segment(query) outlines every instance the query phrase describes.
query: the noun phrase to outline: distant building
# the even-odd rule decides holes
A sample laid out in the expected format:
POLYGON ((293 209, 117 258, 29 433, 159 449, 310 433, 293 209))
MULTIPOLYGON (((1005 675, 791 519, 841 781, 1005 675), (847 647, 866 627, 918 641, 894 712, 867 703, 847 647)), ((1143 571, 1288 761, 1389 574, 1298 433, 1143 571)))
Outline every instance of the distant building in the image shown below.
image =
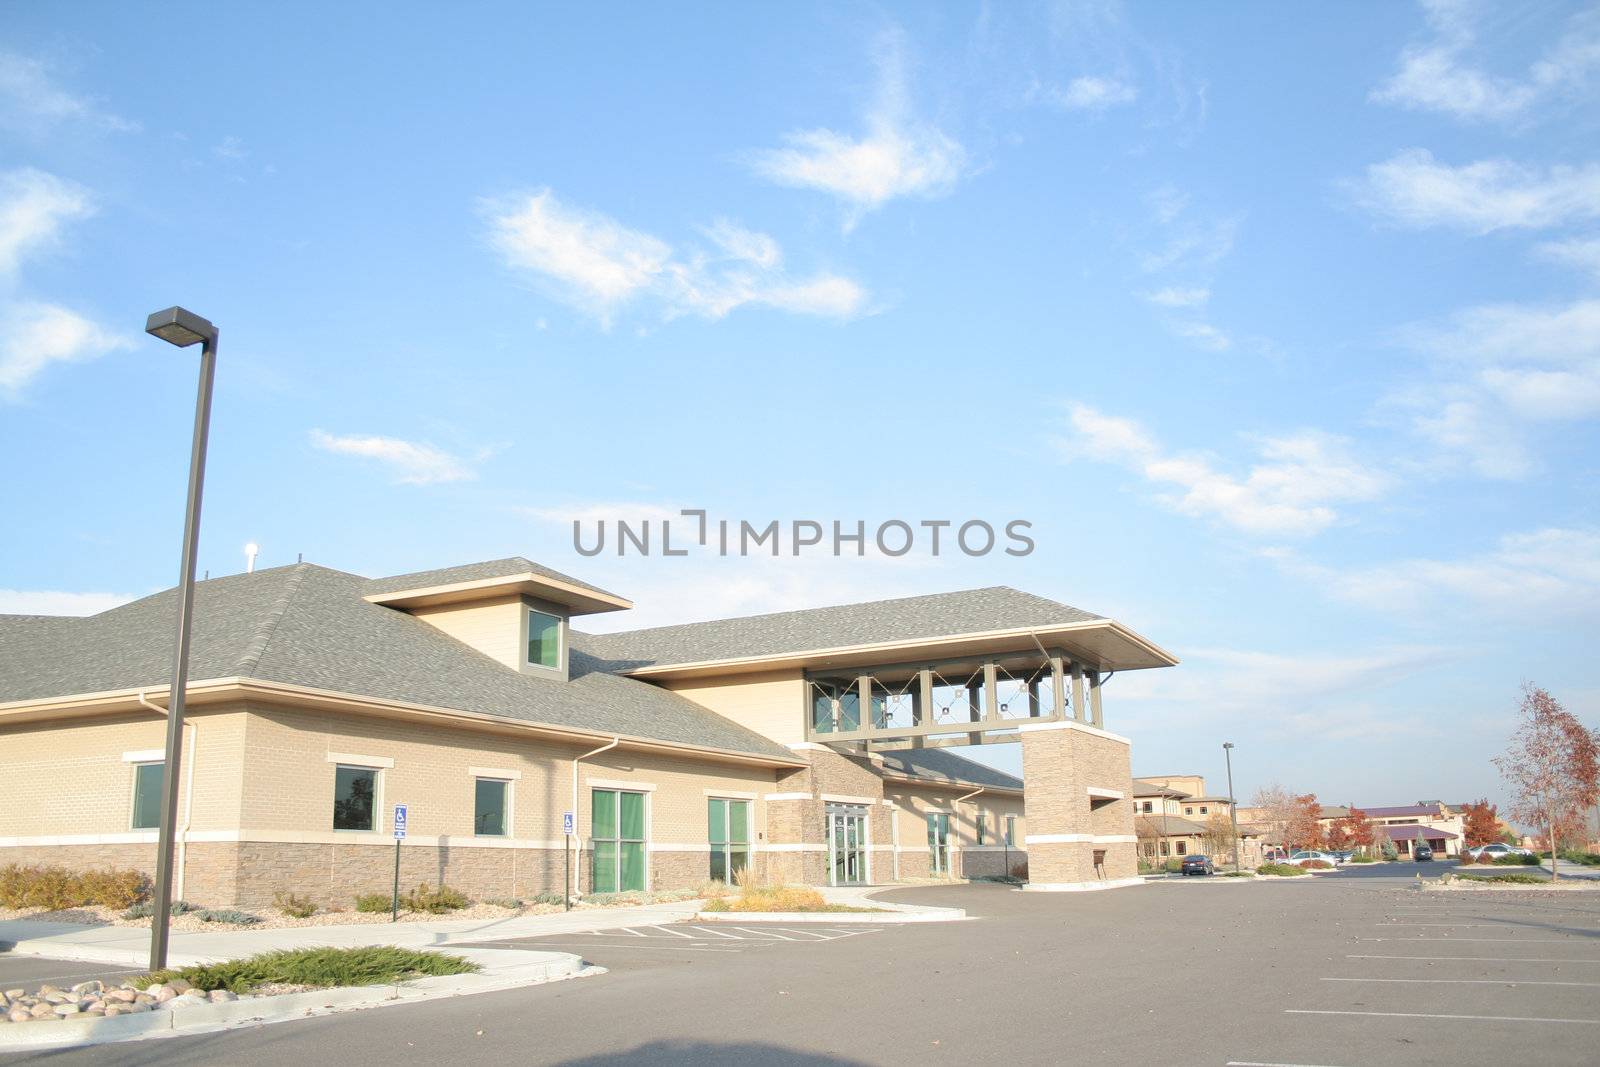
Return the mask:
MULTIPOLYGON (((1210 824, 1215 820, 1225 820, 1231 832, 1233 806, 1230 798, 1211 794, 1206 790, 1204 778, 1198 775, 1177 775, 1133 779, 1135 826, 1140 860, 1149 865, 1158 865, 1169 859, 1187 855, 1226 852, 1218 843, 1226 841, 1228 833, 1215 834, 1210 824)), ((1240 822, 1239 833, 1243 849, 1240 863, 1251 864, 1259 861, 1262 831, 1260 827, 1240 822)), ((1212 855, 1219 863, 1233 860, 1230 854, 1212 855)))

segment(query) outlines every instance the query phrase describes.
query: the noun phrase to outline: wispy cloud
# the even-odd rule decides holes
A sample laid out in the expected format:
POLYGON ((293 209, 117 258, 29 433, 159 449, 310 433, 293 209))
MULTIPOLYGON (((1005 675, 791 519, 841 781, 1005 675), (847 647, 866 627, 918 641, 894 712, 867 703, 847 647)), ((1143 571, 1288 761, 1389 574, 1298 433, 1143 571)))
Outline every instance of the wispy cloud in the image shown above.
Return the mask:
POLYGON ((1208 303, 1211 295, 1209 288, 1203 287, 1169 287, 1145 294, 1145 299, 1155 305, 1167 308, 1183 309, 1203 307, 1208 303))
POLYGON ((386 468, 398 484, 426 485, 473 479, 475 473, 464 460, 430 444, 383 436, 333 435, 320 430, 310 432, 311 443, 319 449, 336 454, 354 456, 371 460, 386 468))
POLYGON ((37 58, 0 51, 0 125, 41 131, 65 122, 80 122, 116 132, 135 132, 140 125, 103 110, 91 99, 68 91, 56 81, 48 64, 37 58))
POLYGON ((1130 104, 1137 99, 1137 91, 1134 86, 1117 77, 1085 76, 1074 77, 1065 87, 1053 86, 1042 86, 1036 95, 1045 102, 1064 109, 1071 110, 1100 112, 1118 105, 1130 104))
POLYGON ((848 204, 847 231, 865 214, 899 197, 936 197, 948 193, 965 173, 967 154, 960 143, 933 124, 918 117, 911 102, 905 43, 898 34, 890 33, 880 41, 877 58, 879 84, 876 97, 863 116, 864 133, 852 134, 821 128, 791 132, 784 137, 785 147, 748 152, 747 161, 755 172, 777 184, 821 190, 848 204))
POLYGON ((1229 333, 1202 317, 1212 294, 1209 284, 1192 284, 1196 280, 1208 280, 1222 261, 1232 252, 1240 218, 1196 217, 1190 206, 1190 196, 1171 186, 1161 186, 1146 196, 1153 227, 1152 247, 1143 254, 1140 265, 1145 272, 1161 280, 1182 280, 1191 284, 1170 285, 1141 294, 1146 301, 1163 310, 1162 321, 1174 335, 1210 351, 1226 351, 1234 346, 1229 333))
POLYGON ((1201 321, 1180 321, 1172 323, 1171 328, 1177 336, 1190 340, 1202 347, 1212 351, 1225 351, 1232 347, 1232 340, 1226 333, 1211 324, 1201 321))
POLYGON ((1600 281, 1600 237, 1583 237, 1541 243, 1534 251, 1543 258, 1583 271, 1591 275, 1596 281, 1600 281))
POLYGON ((27 254, 49 246, 57 240, 63 224, 93 214, 92 198, 82 186, 33 168, 20 168, 0 173, 0 275, 14 274, 27 254))
POLYGON ((0 589, 0 614, 67 616, 89 616, 105 611, 136 599, 133 595, 97 592, 68 592, 60 591, 0 589))
POLYGON ((1371 566, 1333 567, 1309 563, 1284 550, 1272 555, 1286 571, 1317 581, 1330 597, 1383 611, 1417 614, 1466 605, 1495 618, 1554 618, 1593 617, 1600 608, 1600 531, 1554 527, 1506 535, 1489 551, 1456 559, 1416 558, 1371 566))
POLYGON ((852 278, 825 272, 794 278, 783 269, 783 253, 774 237, 719 219, 703 231, 711 246, 680 253, 660 237, 628 227, 607 215, 565 205, 547 188, 525 197, 485 203, 492 241, 509 267, 536 275, 559 298, 608 324, 612 316, 634 303, 651 303, 667 319, 688 315, 717 320, 742 307, 765 307, 789 313, 847 319, 866 312, 868 292, 852 278))
POLYGON ((1384 162, 1368 166, 1364 180, 1349 185, 1357 200, 1369 209, 1401 225, 1414 227, 1449 226, 1481 234, 1507 228, 1544 228, 1600 217, 1600 165, 1534 167, 1499 158, 1455 166, 1437 162, 1427 149, 1409 149, 1384 162))
POLYGON ((1325 529, 1341 519, 1335 504, 1376 500, 1391 488, 1391 476, 1354 458, 1347 440, 1309 429, 1286 437, 1260 438, 1255 444, 1259 459, 1242 476, 1220 470, 1213 459, 1202 454, 1169 452, 1135 420, 1107 415, 1080 403, 1068 408, 1070 431, 1056 440, 1058 451, 1067 460, 1088 459, 1113 463, 1133 470, 1155 486, 1176 487, 1176 493, 1162 492, 1156 499, 1181 514, 1212 519, 1248 534, 1310 536, 1325 529))
POLYGON ((132 345, 127 339, 105 330, 78 313, 54 304, 24 301, 8 304, 0 314, 0 399, 14 400, 48 366, 54 363, 83 362, 132 345))
POLYGON ((1412 109, 1442 113, 1466 121, 1502 121, 1522 118, 1532 112, 1534 105, 1560 95, 1584 92, 1592 70, 1600 66, 1600 14, 1591 8, 1568 21, 1559 39, 1525 72, 1514 76, 1495 75, 1474 61, 1483 19, 1498 8, 1475 0, 1424 0, 1423 6, 1429 28, 1428 38, 1403 49, 1398 71, 1369 94, 1373 101, 1412 109))

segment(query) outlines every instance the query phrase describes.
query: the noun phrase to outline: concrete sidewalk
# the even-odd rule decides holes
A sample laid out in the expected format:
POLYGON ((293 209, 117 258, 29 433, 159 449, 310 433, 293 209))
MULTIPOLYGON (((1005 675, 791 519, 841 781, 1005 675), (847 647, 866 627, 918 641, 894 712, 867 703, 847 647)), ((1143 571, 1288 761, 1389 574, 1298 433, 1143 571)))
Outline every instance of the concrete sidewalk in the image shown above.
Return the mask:
MULTIPOLYGON (((220 932, 174 932, 170 937, 169 962, 177 966, 239 958, 263 952, 319 946, 393 945, 410 948, 442 948, 453 944, 590 932, 633 926, 672 923, 693 918, 703 902, 695 900, 622 908, 594 908, 544 915, 488 920, 441 920, 256 930, 244 928, 220 932)), ((150 931, 146 928, 13 920, 0 923, 0 947, 22 955, 139 967, 148 962, 150 931)))

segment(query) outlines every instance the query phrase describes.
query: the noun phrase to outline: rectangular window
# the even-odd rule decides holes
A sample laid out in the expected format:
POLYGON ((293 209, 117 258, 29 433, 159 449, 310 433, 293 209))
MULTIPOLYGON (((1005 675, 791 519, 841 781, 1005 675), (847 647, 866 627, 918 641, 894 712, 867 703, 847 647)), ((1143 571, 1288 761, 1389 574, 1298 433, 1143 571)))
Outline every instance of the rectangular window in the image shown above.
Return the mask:
POLYGON ((985 821, 986 823, 986 813, 981 809, 979 809, 976 818, 976 843, 981 846, 985 844, 986 832, 985 821))
POLYGON ((591 817, 591 833, 593 853, 593 892, 644 891, 645 884, 645 794, 638 792, 595 788, 592 792, 591 817))
POLYGON ((1153 810, 1152 801, 1143 801, 1142 808, 1143 813, 1150 814, 1153 810))
POLYGON ((528 615, 528 664, 554 669, 560 668, 560 640, 561 618, 547 613, 530 609, 528 615))
POLYGON ((474 817, 474 834, 481 836, 506 836, 509 831, 509 804, 510 784, 505 779, 475 778, 474 817))
POLYGON ((1186 854, 1186 842, 1180 840, 1175 843, 1175 848, 1176 854, 1181 856, 1186 854))
POLYGON ((750 801, 710 798, 708 802, 708 839, 710 843, 710 878, 731 884, 739 872, 748 866, 750 847, 750 801))
POLYGON ((1169 854, 1169 843, 1164 840, 1159 843, 1160 853, 1163 857, 1169 854))
POLYGON ((838 728, 840 732, 849 732, 859 730, 861 725, 861 713, 858 689, 852 688, 839 693, 839 713, 838 728))
POLYGON ((333 830, 371 831, 376 829, 375 819, 377 804, 378 771, 370 768, 336 765, 335 792, 333 808, 333 830))
POLYGON ((1016 847, 1015 833, 1016 821, 1016 816, 1012 815, 1007 815, 1005 825, 1005 842, 1008 847, 1016 847))
POLYGON ((1201 815, 1208 814, 1208 806, 1202 805, 1199 809, 1201 815))
POLYGON ((1194 815, 1194 808, 1191 806, 1185 806, 1185 815, 1194 815))
POLYGON ((134 764, 134 786, 131 825, 132 830, 159 828, 160 809, 164 762, 134 764))

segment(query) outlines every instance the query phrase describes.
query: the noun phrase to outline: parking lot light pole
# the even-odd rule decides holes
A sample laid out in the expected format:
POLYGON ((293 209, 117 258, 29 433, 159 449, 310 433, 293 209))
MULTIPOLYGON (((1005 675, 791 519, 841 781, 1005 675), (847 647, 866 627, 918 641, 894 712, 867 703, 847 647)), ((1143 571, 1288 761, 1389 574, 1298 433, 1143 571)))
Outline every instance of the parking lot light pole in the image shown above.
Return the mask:
POLYGON ((1232 823, 1234 868, 1236 873, 1241 871, 1240 855, 1241 843, 1238 830, 1237 805, 1234 793, 1231 769, 1231 751, 1234 746, 1232 742, 1224 742, 1223 746, 1227 768, 1227 774, 1230 809, 1230 815, 1232 823))
POLYGON ((168 709, 149 968, 152 972, 164 969, 167 962, 179 773, 194 594, 197 547, 215 361, 219 331, 212 323, 177 306, 149 315, 145 331, 180 348, 202 343, 181 559, 177 630, 168 709))

